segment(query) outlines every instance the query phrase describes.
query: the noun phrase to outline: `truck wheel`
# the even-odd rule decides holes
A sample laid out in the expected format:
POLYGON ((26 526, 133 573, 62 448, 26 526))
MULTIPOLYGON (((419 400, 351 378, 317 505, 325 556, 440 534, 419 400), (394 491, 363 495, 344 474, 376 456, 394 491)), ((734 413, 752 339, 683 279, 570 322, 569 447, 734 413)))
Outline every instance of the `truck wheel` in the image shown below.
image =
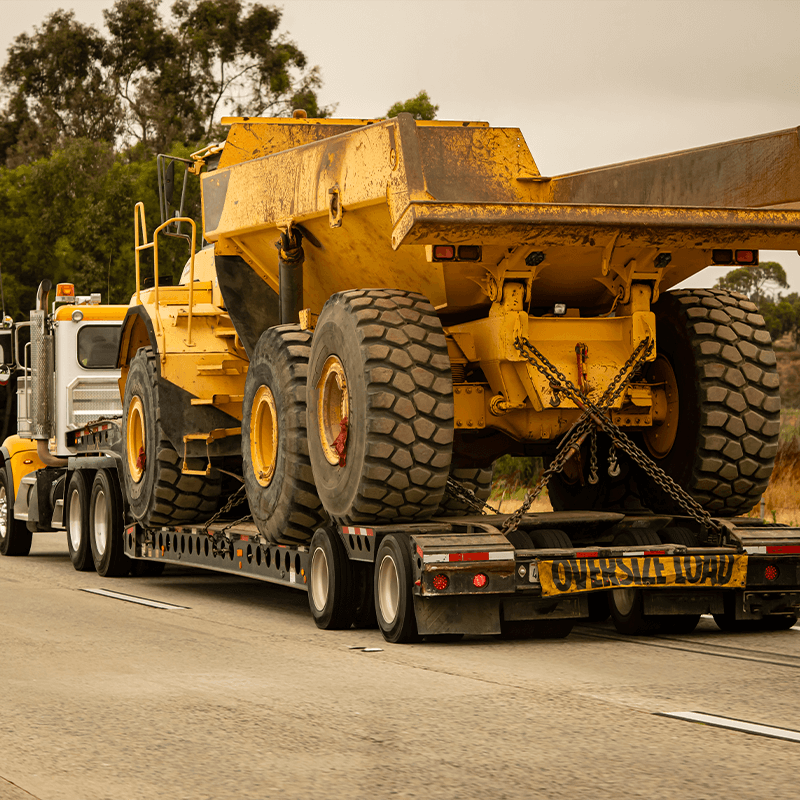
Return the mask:
POLYGON ((25 556, 29 554, 32 543, 32 535, 23 521, 15 519, 13 510, 14 500, 13 482, 10 476, 10 468, 0 467, 0 554, 7 556, 25 556))
MULTIPOLYGON (((756 306, 741 295, 721 290, 683 290, 663 294, 653 307, 656 315, 658 358, 649 368, 648 380, 667 384, 667 421, 644 434, 644 442, 654 461, 711 513, 718 516, 731 516, 749 511, 766 489, 776 456, 780 419, 779 379, 770 336, 756 306)), ((665 496, 645 482, 640 484, 646 504, 656 512, 673 508, 665 496)))
POLYGON ((411 566, 410 543, 407 538, 391 534, 384 537, 379 546, 376 554, 374 591, 376 616, 380 630, 387 641, 395 643, 411 643, 421 640, 418 632, 411 588, 413 575, 411 566))
POLYGON ((326 302, 313 335, 308 382, 309 452, 316 486, 327 513, 346 524, 383 521, 419 521, 433 516, 441 503, 452 457, 453 431, 452 377, 443 328, 431 305, 422 295, 395 290, 362 290, 337 293, 326 302))
POLYGON ((92 555, 96 572, 103 577, 124 577, 130 570, 130 560, 124 552, 122 499, 116 476, 108 470, 102 469, 95 474, 89 505, 89 529, 92 555))
POLYGON ((123 485, 132 516, 145 527, 203 521, 212 515, 217 508, 220 491, 219 473, 214 469, 209 476, 186 475, 181 472, 182 458, 164 434, 160 423, 161 415, 156 358, 151 348, 141 348, 132 359, 125 387, 123 402, 123 429, 122 436, 125 450, 122 462, 123 485))
POLYGON ((76 470, 71 475, 65 498, 66 502, 65 515, 67 523, 67 540, 70 558, 74 568, 78 571, 90 571, 94 570, 89 532, 89 509, 90 489, 87 483, 87 474, 82 470, 76 470))
MULTIPOLYGON (((492 468, 485 469, 473 468, 459 468, 451 467, 450 477, 472 490, 479 500, 488 501, 492 487, 492 468)), ((437 516, 453 516, 474 514, 475 512, 464 503, 444 492, 443 499, 437 512, 437 516)))
POLYGON ((570 538, 563 530, 557 529, 531 529, 529 533, 535 548, 540 549, 571 549, 573 546, 570 538))
POLYGON ((312 537, 315 530, 324 520, 324 512, 314 484, 308 453, 306 426, 306 384, 311 334, 295 325, 285 325, 267 329, 262 334, 252 355, 246 378, 243 408, 242 437, 243 476, 251 513, 260 533, 271 542, 283 544, 307 543, 312 537))
MULTIPOLYGON (((636 588, 612 589, 608 594, 608 603, 611 616, 616 629, 620 633, 628 635, 638 635, 654 633, 658 631, 660 618, 655 615, 645 615, 643 604, 643 590, 636 588)), ((638 546, 660 546, 661 542, 657 534, 648 530, 639 530, 631 529, 620 534, 614 539, 613 546, 631 545, 638 546)))
POLYGON ((310 570, 308 588, 310 610, 317 626, 323 629, 349 629, 354 621, 355 613, 354 579, 352 567, 338 534, 325 528, 319 528, 312 538, 309 555, 310 570))

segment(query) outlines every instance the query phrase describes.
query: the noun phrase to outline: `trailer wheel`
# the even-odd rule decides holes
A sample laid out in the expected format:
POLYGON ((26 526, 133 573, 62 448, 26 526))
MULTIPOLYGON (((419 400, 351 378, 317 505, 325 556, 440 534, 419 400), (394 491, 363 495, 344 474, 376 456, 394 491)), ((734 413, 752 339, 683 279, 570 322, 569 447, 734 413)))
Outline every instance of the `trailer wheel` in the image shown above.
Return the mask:
POLYGON ((411 588, 413 575, 411 562, 410 545, 408 538, 389 533, 381 542, 377 550, 375 566, 375 609, 379 628, 387 641, 395 643, 411 643, 421 640, 418 632, 411 588))
POLYGON ((324 512, 315 487, 309 458, 306 428, 306 384, 311 334, 295 325, 283 325, 267 329, 262 334, 252 355, 246 378, 243 408, 242 436, 243 475, 251 513, 261 534, 274 543, 291 544, 308 542, 324 519, 324 512))
MULTIPOLYGON (((450 477, 472 490, 479 501, 488 501, 492 488, 492 468, 459 468, 451 467, 450 477)), ((465 503, 451 496, 445 492, 443 499, 437 511, 437 516, 452 516, 465 515, 475 513, 465 503)))
POLYGON ((771 631, 779 631, 788 630, 798 623, 798 615, 794 613, 790 614, 776 614, 765 617, 761 619, 762 626, 762 630, 771 631))
POLYGON ((310 610, 317 626, 323 629, 349 629, 354 621, 356 606, 354 591, 354 579, 352 567, 338 534, 326 528, 321 528, 315 532, 310 545, 309 560, 310 565, 308 591, 310 610))
POLYGON ((110 470, 101 469, 96 473, 92 487, 89 505, 89 529, 92 555, 96 572, 103 577, 122 577, 128 574, 131 564, 124 551, 122 497, 116 477, 110 470))
MULTIPOLYGON (((123 402, 123 442, 122 477, 131 515, 145 527, 201 521, 211 516, 217 508, 221 489, 219 473, 214 469, 209 476, 182 474, 182 459, 164 433, 160 423, 161 415, 156 358, 151 348, 141 348, 132 359, 125 387, 123 402)), ((192 459, 192 466, 199 467, 205 463, 199 459, 192 459)))
POLYGON ((71 475, 65 496, 66 506, 64 513, 67 524, 67 540, 70 558, 74 568, 78 571, 90 571, 94 570, 89 532, 89 510, 90 488, 87 484, 87 474, 82 470, 76 470, 71 475))
MULTIPOLYGON (((649 367, 648 379, 667 385, 667 421, 644 434, 644 443, 654 461, 711 513, 718 516, 731 516, 749 511, 767 488, 777 450, 780 416, 779 378, 770 336, 756 306, 740 294, 719 290, 683 290, 663 294, 653 307, 657 322, 658 359, 649 367)), ((645 504, 656 512, 672 508, 667 498, 644 481, 640 485, 645 504)))
POLYGON ((15 519, 13 510, 14 498, 13 480, 11 478, 10 468, 0 466, 0 554, 7 556, 25 556, 29 554, 32 543, 32 534, 23 521, 15 519))
POLYGON ((424 520, 435 514, 441 502, 451 462, 453 439, 453 402, 450 363, 442 326, 432 306, 422 295, 389 289, 348 291, 332 295, 323 308, 314 333, 309 368, 308 388, 309 452, 315 482, 326 511, 337 520, 349 524, 389 520, 396 522, 424 520))
MULTIPOLYGON (((657 632, 659 628, 660 616, 644 614, 643 591, 637 588, 621 588, 611 590, 608 594, 608 603, 611 616, 617 632, 629 635, 639 635, 657 632)), ((632 529, 619 534, 614 540, 614 546, 630 545, 639 546, 660 545, 661 541, 657 534, 649 530, 638 530, 632 529)))

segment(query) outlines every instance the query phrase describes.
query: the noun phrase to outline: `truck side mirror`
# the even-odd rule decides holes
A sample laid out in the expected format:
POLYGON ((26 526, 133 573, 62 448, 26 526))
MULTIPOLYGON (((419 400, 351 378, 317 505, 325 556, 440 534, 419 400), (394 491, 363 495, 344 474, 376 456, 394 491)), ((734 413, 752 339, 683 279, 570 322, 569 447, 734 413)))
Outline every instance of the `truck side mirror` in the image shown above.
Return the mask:
POLYGON ((4 328, 0 330, 0 366, 9 368, 9 370, 15 366, 14 347, 14 333, 13 328, 4 328))

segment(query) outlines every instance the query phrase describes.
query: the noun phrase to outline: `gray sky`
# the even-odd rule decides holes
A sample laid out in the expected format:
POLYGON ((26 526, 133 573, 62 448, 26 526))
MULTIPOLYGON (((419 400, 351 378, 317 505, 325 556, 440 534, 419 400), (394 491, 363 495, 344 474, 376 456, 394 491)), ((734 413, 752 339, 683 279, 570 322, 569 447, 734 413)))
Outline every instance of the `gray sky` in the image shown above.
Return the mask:
MULTIPOLYGON (((323 73, 322 103, 338 103, 337 117, 383 116, 391 104, 425 89, 440 107, 440 119, 478 119, 521 129, 542 174, 551 175, 800 125, 800 0, 455 0, 283 0, 283 27, 323 73)), ((4 21, 0 35, 2 56, 16 34, 29 32, 56 8, 73 8, 79 20, 102 27, 102 10, 112 4, 103 0, 0 0, 4 21)), ((792 290, 800 292, 800 257, 795 253, 761 253, 762 260, 779 260, 789 272, 792 290)), ((692 285, 711 285, 725 269, 709 268, 692 280, 692 285)))

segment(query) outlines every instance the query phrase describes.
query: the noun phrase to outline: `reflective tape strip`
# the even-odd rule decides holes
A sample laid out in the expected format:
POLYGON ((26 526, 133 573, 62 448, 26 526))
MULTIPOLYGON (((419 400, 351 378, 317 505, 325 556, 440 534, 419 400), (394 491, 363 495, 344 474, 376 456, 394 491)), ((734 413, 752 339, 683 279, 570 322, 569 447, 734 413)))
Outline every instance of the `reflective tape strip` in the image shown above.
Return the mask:
POLYGON ((483 551, 481 552, 455 553, 446 553, 423 555, 423 559, 424 563, 447 563, 477 561, 514 561, 514 553, 511 551, 501 551, 489 552, 483 551))
POLYGON ((343 532, 348 535, 367 536, 374 536, 374 530, 369 528, 357 527, 353 527, 343 526, 343 532))
POLYGON ((745 547, 745 552, 750 554, 775 555, 800 554, 800 545, 763 545, 759 546, 751 546, 745 547))

